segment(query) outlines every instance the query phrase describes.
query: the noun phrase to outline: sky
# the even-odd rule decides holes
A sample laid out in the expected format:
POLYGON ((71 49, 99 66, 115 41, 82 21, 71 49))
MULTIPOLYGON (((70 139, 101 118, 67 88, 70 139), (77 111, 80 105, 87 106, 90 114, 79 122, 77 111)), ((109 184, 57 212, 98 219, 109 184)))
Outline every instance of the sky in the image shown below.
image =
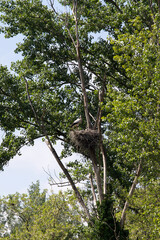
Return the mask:
MULTIPOLYGON (((56 193, 61 189, 53 185, 52 188, 48 182, 48 176, 46 172, 48 170, 53 174, 53 178, 57 180, 56 178, 61 170, 55 160, 47 146, 41 139, 35 141, 35 145, 30 147, 26 146, 21 149, 21 156, 16 156, 10 160, 8 165, 4 167, 4 171, 0 171, 0 197, 5 196, 9 194, 13 194, 17 192, 22 193, 26 193, 29 186, 39 180, 40 182, 41 189, 47 189, 51 190, 56 193)), ((16 43, 20 42, 23 36, 14 37, 10 39, 5 39, 3 34, 0 34, 0 64, 9 66, 10 68, 11 62, 21 59, 21 55, 14 54, 14 50, 16 47, 16 43)), ((62 148, 61 144, 59 141, 55 147, 59 155, 62 148)), ((4 133, 0 131, 0 143, 4 135, 4 133)), ((57 4, 57 8, 59 7, 57 4)))

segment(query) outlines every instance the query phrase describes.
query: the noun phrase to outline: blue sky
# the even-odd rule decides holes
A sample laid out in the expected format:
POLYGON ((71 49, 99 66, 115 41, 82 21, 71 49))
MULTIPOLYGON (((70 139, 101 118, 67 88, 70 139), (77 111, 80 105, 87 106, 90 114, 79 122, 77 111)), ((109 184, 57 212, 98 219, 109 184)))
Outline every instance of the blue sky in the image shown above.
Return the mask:
MULTIPOLYGON (((52 174, 54 178, 54 173, 55 171, 57 176, 60 170, 60 169, 47 146, 41 139, 35 140, 35 145, 30 147, 23 147, 21 150, 22 156, 16 156, 10 161, 8 165, 4 167, 4 171, 0 171, 0 196, 11 194, 17 192, 22 193, 27 191, 27 189, 31 183, 40 180, 41 187, 42 189, 47 188, 51 189, 48 183, 48 177, 44 170, 49 169, 52 174)), ((0 34, 0 64, 10 67, 11 63, 21 58, 21 56, 14 53, 14 49, 16 48, 16 43, 21 41, 22 37, 18 36, 10 39, 5 39, 3 34, 0 34)), ((55 148, 60 155, 61 145, 59 141, 55 148)), ((61 189, 56 187, 52 187, 52 191, 56 192, 61 189)), ((4 133, 0 131, 0 141, 2 140, 4 133)), ((58 7, 58 5, 55 6, 58 7)))

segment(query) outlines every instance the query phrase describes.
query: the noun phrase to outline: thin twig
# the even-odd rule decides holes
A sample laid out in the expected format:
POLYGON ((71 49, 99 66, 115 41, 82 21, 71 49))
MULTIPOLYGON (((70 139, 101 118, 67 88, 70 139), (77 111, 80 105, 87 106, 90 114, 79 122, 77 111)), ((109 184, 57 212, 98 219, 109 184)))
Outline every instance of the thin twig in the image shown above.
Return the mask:
POLYGON ((59 181, 60 182, 56 182, 52 175, 51 174, 48 168, 47 172, 43 167, 44 172, 49 176, 49 181, 51 181, 53 182, 48 184, 53 185, 58 185, 56 186, 61 187, 70 186, 70 185, 69 181, 65 182, 61 182, 60 180, 56 175, 55 171, 54 169, 54 173, 56 177, 59 181))

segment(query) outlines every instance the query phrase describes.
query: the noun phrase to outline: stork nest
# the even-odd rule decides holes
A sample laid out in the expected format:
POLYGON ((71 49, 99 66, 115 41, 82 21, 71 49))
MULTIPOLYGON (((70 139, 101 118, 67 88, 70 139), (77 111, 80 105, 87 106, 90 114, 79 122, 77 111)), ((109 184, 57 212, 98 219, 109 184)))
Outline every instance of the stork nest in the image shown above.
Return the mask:
POLYGON ((70 138, 72 142, 78 149, 82 151, 87 151, 88 153, 88 150, 92 148, 96 148, 99 143, 99 138, 100 140, 99 134, 97 130, 86 129, 84 130, 74 130, 70 132, 70 138))

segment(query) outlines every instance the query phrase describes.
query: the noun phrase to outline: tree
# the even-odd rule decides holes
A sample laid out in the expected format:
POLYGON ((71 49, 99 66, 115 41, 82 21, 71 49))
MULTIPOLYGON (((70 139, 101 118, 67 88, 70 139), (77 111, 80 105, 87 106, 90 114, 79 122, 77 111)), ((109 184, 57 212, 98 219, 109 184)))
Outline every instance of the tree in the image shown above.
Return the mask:
POLYGON ((4 217, 1 217, 1 234, 0 239, 58 239, 87 239, 87 233, 85 229, 86 227, 82 224, 82 220, 76 209, 75 205, 76 201, 72 200, 68 201, 66 196, 60 192, 57 194, 53 194, 47 197, 47 191, 45 190, 40 194, 39 182, 35 183, 37 184, 32 184, 28 190, 28 194, 20 194, 18 193, 2 198, 0 202, 1 210, 0 214, 4 217))
POLYGON ((159 222, 160 217, 159 216, 160 209, 159 200, 159 181, 151 181, 151 182, 139 189, 137 189, 131 201, 131 208, 128 209, 127 224, 128 228, 130 228, 130 238, 133 239, 139 238, 140 239, 144 238, 145 239, 159 239, 160 235, 159 222))
MULTIPOLYGON (((158 1, 102 1, 98 0, 84 1, 69 1, 59 1, 69 11, 64 13, 57 13, 54 7, 54 2, 50 0, 50 7, 44 6, 40 0, 20 0, 16 1, 0 1, 1 20, 4 24, 1 30, 7 37, 12 37, 18 34, 24 34, 23 42, 18 44, 16 52, 22 52, 23 60, 12 64, 12 74, 2 65, 0 73, 0 103, 0 128, 5 131, 6 135, 1 145, 0 157, 1 161, 1 169, 20 149, 23 145, 33 144, 35 139, 43 137, 71 186, 92 227, 94 227, 97 237, 107 225, 112 229, 112 237, 116 239, 127 239, 126 233, 123 229, 125 223, 126 211, 129 205, 129 199, 133 196, 138 180, 140 184, 152 178, 157 178, 159 174, 156 167, 158 163, 159 153, 159 18, 160 5, 158 1), (79 152, 83 157, 82 164, 73 161, 69 163, 67 168, 63 163, 62 158, 73 152, 79 152), (61 157, 55 152, 54 143, 58 140, 62 140, 64 147, 61 157), (100 206, 96 211, 94 207, 90 208, 84 196, 91 198, 91 192, 94 204, 98 199, 100 206), (70 127, 75 119, 82 116, 83 121, 79 129, 71 129, 70 127), (85 181, 87 185, 86 192, 79 190, 76 186, 76 179, 85 181), (103 38, 95 39, 93 34, 103 32, 103 38), (81 165, 84 173, 78 178, 78 170, 81 165), (110 212, 104 207, 108 204, 110 212), (118 220, 118 214, 122 215, 118 220)), ((111 238, 111 233, 107 229, 101 239, 111 238)))
MULTIPOLYGON (((126 92, 117 91, 116 89, 110 88, 108 96, 113 96, 113 102, 106 105, 107 111, 111 112, 106 116, 112 124, 109 135, 110 135, 112 140, 111 145, 112 151, 116 151, 118 159, 123 162, 121 167, 125 166, 128 170, 128 172, 132 178, 135 174, 136 169, 132 168, 134 164, 137 168, 137 172, 130 190, 129 197, 131 197, 136 184, 135 184, 141 172, 141 178, 138 183, 143 183, 152 179, 157 179, 159 176, 158 162, 160 152, 159 151, 159 141, 160 137, 159 132, 159 91, 160 87, 159 83, 159 41, 158 43, 159 35, 159 24, 156 18, 154 18, 154 23, 152 31, 148 29, 143 29, 141 20, 138 17, 133 20, 135 29, 134 34, 120 34, 119 39, 115 41, 114 49, 117 54, 114 58, 123 65, 123 67, 126 71, 128 77, 130 77, 130 89, 126 92)), ((122 220, 122 225, 125 218, 125 210, 124 213, 122 220)), ((128 201, 126 201, 126 208, 128 204, 128 201)), ((119 164, 117 160, 117 164, 117 168, 119 164)))

